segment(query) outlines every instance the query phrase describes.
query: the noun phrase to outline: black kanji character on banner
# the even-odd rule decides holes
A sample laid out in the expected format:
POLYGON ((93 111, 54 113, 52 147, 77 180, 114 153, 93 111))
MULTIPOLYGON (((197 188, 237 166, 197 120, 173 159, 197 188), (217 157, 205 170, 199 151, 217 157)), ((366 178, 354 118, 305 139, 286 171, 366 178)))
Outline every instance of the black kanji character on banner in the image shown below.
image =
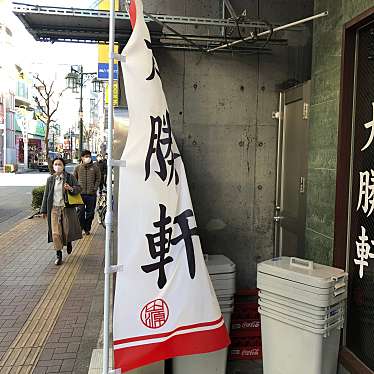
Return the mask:
POLYGON ((194 247, 192 239, 192 236, 198 235, 197 226, 191 229, 189 226, 188 218, 194 216, 193 210, 189 209, 179 215, 174 219, 174 223, 179 225, 181 231, 181 235, 171 240, 171 244, 176 245, 182 240, 184 241, 185 245, 188 264, 190 277, 194 279, 196 272, 195 256, 194 251, 194 247))
POLYGON ((181 235, 172 239, 172 226, 168 227, 171 223, 171 217, 166 215, 166 207, 159 203, 160 213, 160 220, 153 223, 153 227, 160 229, 156 234, 146 234, 150 254, 153 259, 159 258, 158 262, 141 266, 142 269, 146 274, 158 270, 159 274, 158 279, 158 286, 161 290, 166 285, 167 281, 165 270, 165 266, 173 261, 172 257, 166 255, 169 253, 171 245, 175 245, 183 240, 185 245, 190 277, 194 280, 196 273, 196 268, 194 246, 192 236, 198 236, 197 227, 189 228, 189 218, 194 216, 193 211, 189 208, 173 219, 173 224, 179 224, 181 235))
POLYGON ((181 155, 172 151, 173 139, 171 129, 170 117, 167 110, 165 115, 161 120, 161 117, 150 117, 151 125, 151 137, 145 163, 145 181, 147 181, 150 175, 151 169, 151 162, 153 154, 155 153, 160 171, 155 171, 162 181, 166 181, 168 177, 168 184, 169 186, 174 176, 177 186, 179 183, 179 177, 175 167, 175 160, 181 155), (160 136, 165 135, 165 138, 160 136), (164 146, 164 151, 162 146, 164 146))
POLYGON ((174 260, 171 256, 166 256, 169 252, 171 241, 172 231, 172 227, 166 228, 171 222, 171 217, 166 216, 166 207, 160 203, 160 220, 153 223, 154 227, 159 229, 159 232, 155 234, 146 234, 147 239, 148 241, 149 251, 152 258, 155 259, 159 258, 158 262, 152 264, 141 266, 142 270, 146 273, 148 273, 159 270, 158 285, 161 290, 167 282, 165 271, 165 266, 174 260))
MULTIPOLYGON (((145 79, 148 80, 153 80, 155 76, 155 72, 160 78, 160 73, 157 66, 155 59, 152 51, 152 71, 150 75, 145 79)), ((145 39, 146 40, 144 40, 148 49, 152 50, 152 46, 151 42, 145 39)))

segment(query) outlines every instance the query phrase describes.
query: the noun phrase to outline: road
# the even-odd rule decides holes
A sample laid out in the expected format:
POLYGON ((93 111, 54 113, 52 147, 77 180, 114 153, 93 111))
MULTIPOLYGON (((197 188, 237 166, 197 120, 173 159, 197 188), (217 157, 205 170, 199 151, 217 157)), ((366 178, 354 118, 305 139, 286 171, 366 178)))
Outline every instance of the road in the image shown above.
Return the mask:
MULTIPOLYGON (((0 173, 0 235, 13 227, 20 221, 32 215, 33 211, 31 207, 32 195, 32 191, 34 187, 45 185, 47 179, 49 175, 48 173, 32 172, 33 173, 17 174, 9 174, 0 173)), ((73 172, 75 165, 67 165, 67 172, 73 172)))

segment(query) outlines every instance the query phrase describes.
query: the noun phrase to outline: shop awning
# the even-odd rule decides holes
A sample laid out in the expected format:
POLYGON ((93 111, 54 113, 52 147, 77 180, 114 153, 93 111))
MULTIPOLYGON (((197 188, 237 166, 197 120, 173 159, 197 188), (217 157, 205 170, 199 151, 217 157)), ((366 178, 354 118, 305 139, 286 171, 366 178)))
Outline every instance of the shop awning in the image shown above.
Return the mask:
MULTIPOLYGON (((21 3, 13 3, 13 12, 22 22, 26 28, 37 41, 56 42, 103 43, 108 43, 109 37, 109 11, 89 9, 67 8, 34 5, 21 3)), ((213 48, 227 42, 234 42, 243 39, 237 35, 228 36, 223 34, 223 28, 231 35, 233 30, 240 28, 247 31, 242 35, 248 35, 253 30, 269 30, 269 24, 261 20, 239 21, 232 19, 219 19, 196 17, 146 14, 146 21, 151 34, 153 47, 204 51, 209 47, 213 48), (186 26, 182 28, 177 25, 186 26), (175 30, 185 30, 179 32, 175 30)), ((116 18, 115 41, 123 45, 128 41, 132 31, 129 16, 126 12, 116 12, 116 18)), ((260 38, 250 44, 244 43, 225 51, 228 52, 251 53, 255 52, 268 53, 272 49, 264 47, 266 39, 260 38)), ((266 41, 266 45, 276 44, 287 45, 287 39, 273 39, 266 41)))
MULTIPOLYGON (((33 5, 18 3, 13 3, 13 11, 36 40, 53 42, 58 41, 67 41, 93 43, 106 43, 109 39, 109 12, 87 9, 67 8, 33 5)), ((132 31, 129 17, 126 13, 118 12, 116 19, 116 42, 125 43, 128 39, 132 31)), ((153 38, 160 38, 162 27, 155 22, 151 21, 147 23, 153 38)))

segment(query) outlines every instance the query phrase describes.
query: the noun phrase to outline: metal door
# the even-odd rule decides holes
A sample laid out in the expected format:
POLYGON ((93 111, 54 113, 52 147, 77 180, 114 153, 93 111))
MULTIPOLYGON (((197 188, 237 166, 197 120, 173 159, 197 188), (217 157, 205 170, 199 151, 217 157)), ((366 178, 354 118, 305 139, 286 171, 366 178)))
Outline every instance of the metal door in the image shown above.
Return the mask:
POLYGON ((302 85, 287 90, 280 95, 280 104, 277 116, 279 120, 278 143, 277 182, 277 187, 275 213, 275 255, 304 257, 306 209, 306 188, 307 166, 308 138, 309 109, 310 97, 310 80, 302 85))

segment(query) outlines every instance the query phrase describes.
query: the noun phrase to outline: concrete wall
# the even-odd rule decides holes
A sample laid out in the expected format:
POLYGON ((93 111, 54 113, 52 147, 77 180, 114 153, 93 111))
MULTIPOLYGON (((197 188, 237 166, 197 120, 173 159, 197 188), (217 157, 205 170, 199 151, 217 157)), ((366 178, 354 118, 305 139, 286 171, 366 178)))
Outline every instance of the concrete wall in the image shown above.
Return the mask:
POLYGON ((312 96, 311 101, 311 113, 310 130, 307 215, 306 234, 306 256, 320 263, 332 264, 333 249, 336 169, 337 153, 337 134, 339 111, 340 79, 342 36, 342 25, 374 4, 372 0, 315 0, 315 13, 328 9, 330 15, 318 21, 318 27, 315 27, 313 38, 312 96))
MULTIPOLYGON (((310 70, 309 65, 311 49, 311 33, 309 28, 303 32, 289 32, 275 36, 290 38, 290 47, 274 47, 272 56, 239 56, 228 54, 220 54, 209 56, 198 53, 163 50, 155 51, 171 113, 174 133, 185 164, 204 252, 225 254, 237 264, 239 287, 255 286, 257 263, 272 256, 273 250, 273 218, 275 186, 275 167, 277 122, 272 119, 272 112, 278 109, 279 84, 290 79, 304 80, 309 78, 310 70)), ((240 11, 246 8, 250 15, 263 17, 272 22, 283 23, 313 14, 313 1, 276 0, 259 2, 252 0, 245 1, 233 0, 233 5, 240 11)), ((221 17, 221 2, 214 0, 187 0, 183 1, 167 0, 143 0, 146 12, 209 17, 221 17)), ((207 32, 206 27, 189 28, 189 32, 207 32)))

